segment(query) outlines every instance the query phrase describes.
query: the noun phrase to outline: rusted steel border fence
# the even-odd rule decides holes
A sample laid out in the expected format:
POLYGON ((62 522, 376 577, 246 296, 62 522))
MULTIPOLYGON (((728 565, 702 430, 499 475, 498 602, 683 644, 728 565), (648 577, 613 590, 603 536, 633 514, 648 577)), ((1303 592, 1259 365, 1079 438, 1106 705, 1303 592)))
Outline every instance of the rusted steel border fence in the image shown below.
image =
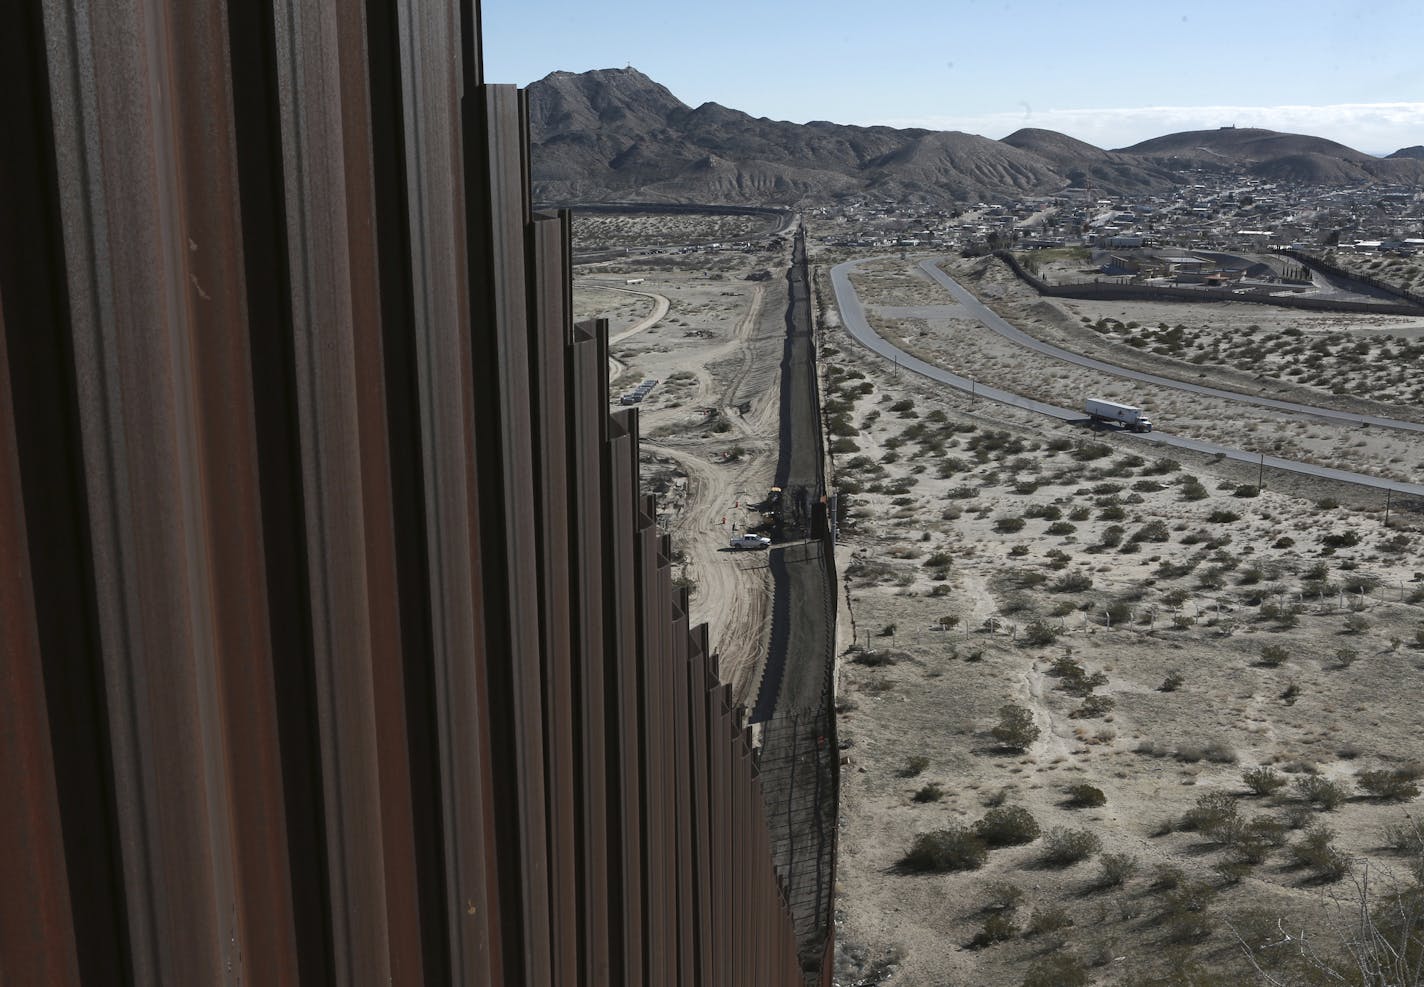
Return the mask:
POLYGON ((13 984, 788 985, 804 982, 790 912, 775 873, 748 729, 670 577, 669 550, 638 487, 636 413, 607 413, 607 324, 571 324, 567 217, 530 209, 526 116, 519 91, 482 82, 477 4, 287 0, 262 5, 188 0, 19 0, 0 36, 0 219, 0 797, 0 975, 13 984))

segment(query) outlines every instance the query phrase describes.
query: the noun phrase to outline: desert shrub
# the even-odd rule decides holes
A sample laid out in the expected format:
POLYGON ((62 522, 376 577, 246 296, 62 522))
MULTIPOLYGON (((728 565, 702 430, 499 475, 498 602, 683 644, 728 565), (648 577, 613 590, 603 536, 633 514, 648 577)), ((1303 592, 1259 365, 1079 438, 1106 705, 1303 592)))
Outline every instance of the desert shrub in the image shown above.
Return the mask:
POLYGON ((1343 786, 1320 775, 1305 775, 1297 779, 1293 787, 1296 797, 1302 802, 1325 811, 1332 811, 1346 800, 1348 794, 1343 786))
POLYGON ((1131 607, 1127 601, 1117 600, 1105 606, 1105 617, 1108 623, 1115 626, 1127 623, 1131 617, 1131 607))
POLYGON ((984 887, 984 903, 982 907, 983 911, 1010 911, 1018 907, 1023 898, 1024 892, 1019 886, 1009 882, 992 882, 984 887))
POLYGON ((1333 844, 1335 832, 1325 824, 1317 822, 1305 830, 1300 840, 1290 846, 1290 856, 1297 866, 1312 868, 1322 880, 1333 881, 1343 878, 1349 869, 1349 861, 1333 844))
MULTIPOLYGON (((1159 566, 1157 572, 1158 578, 1167 579, 1178 578, 1189 574, 1194 571, 1198 563, 1195 559, 1186 559, 1179 561, 1163 561, 1159 566)), ((1177 590, 1182 594, 1184 600, 1186 596, 1186 590, 1177 590)))
POLYGON ((1223 588, 1225 584, 1225 577, 1223 568, 1219 566, 1212 566, 1198 575, 1198 586, 1203 589, 1214 590, 1223 588))
POLYGON ((1005 517, 1001 517, 994 521, 993 527, 996 532, 1008 534, 1019 532, 1024 528, 1026 523, 1023 518, 1005 517))
POLYGON ((895 664, 894 655, 887 651, 860 651, 851 659, 857 664, 869 667, 881 667, 895 664))
POLYGON ((1357 594, 1371 592, 1379 587, 1381 583, 1380 577, 1372 573, 1355 572, 1342 577, 1340 586, 1346 593, 1357 594))
POLYGON ((1059 931, 1072 926, 1074 922, 1070 913, 1062 906, 1053 904, 1036 907, 1030 917, 1026 932, 1030 936, 1059 931))
POLYGON ((1047 534, 1056 536, 1071 534, 1077 530, 1075 525, 1067 521, 1055 521, 1046 530, 1047 534))
POLYGON ((947 552, 943 551, 938 551, 928 556, 923 560, 922 565, 929 568, 945 568, 951 565, 953 560, 951 555, 947 552))
POLYGON ((1201 941, 1210 935, 1215 924, 1209 913, 1209 908, 1216 894, 1215 890, 1204 882, 1184 881, 1175 888, 1163 892, 1161 920, 1167 930, 1167 937, 1170 941, 1180 943, 1201 941))
POLYGON ((1084 443, 1072 452, 1072 458, 1081 462, 1096 460, 1111 455, 1112 451, 1110 446, 1098 443, 1084 443))
POLYGON ((1042 860, 1048 866, 1065 867, 1082 861, 1097 853, 1101 847, 1101 842, 1098 836, 1087 830, 1072 830, 1062 827, 1054 827, 1044 838, 1042 860))
POLYGON ((943 797, 946 791, 941 784, 932 782, 927 784, 918 790, 913 796, 913 801, 920 803, 939 802, 943 797))
POLYGON ((1159 691, 1166 692, 1170 692, 1177 691, 1184 683, 1184 677, 1180 672, 1172 671, 1165 677, 1163 682, 1159 687, 1159 691))
POLYGON ((1094 689, 1108 683, 1108 677, 1101 671, 1089 674, 1081 664, 1069 655, 1062 655, 1055 659, 1047 674, 1061 679, 1057 688, 1079 698, 1090 695, 1094 689))
POLYGON ((1144 542, 1163 543, 1169 540, 1169 532, 1165 521, 1158 519, 1152 519, 1131 535, 1131 540, 1135 542, 1144 542))
POLYGON ((1093 582, 1092 578, 1084 572, 1070 572, 1062 575, 1050 585, 1050 589, 1059 592, 1082 592, 1092 588, 1093 582))
POLYGON ((1207 518, 1208 523, 1219 524, 1228 524, 1239 520, 1240 516, 1234 512, 1225 510, 1215 510, 1210 513, 1207 518))
POLYGON ((1105 716, 1115 708, 1115 700, 1108 696, 1094 694, 1085 697, 1081 705, 1068 713, 1071 719, 1091 719, 1105 716))
POLYGON ((992 809, 974 825, 974 833, 991 848, 1021 845, 1031 842, 1039 837, 1041 831, 1038 823, 1028 810, 1018 806, 1005 806, 992 809))
POLYGON ((1106 804, 1106 797, 1103 791, 1099 788, 1090 784, 1083 783, 1070 786, 1067 790, 1067 805, 1072 808, 1085 808, 1098 807, 1106 804))
POLYGON ((937 873, 978 869, 988 857, 988 846, 967 828, 953 827, 948 829, 918 834, 909 849, 900 861, 900 866, 907 871, 937 873))
POLYGON ((1033 621, 1024 628, 1022 641, 1029 646, 1045 646, 1054 643, 1062 631, 1058 626, 1041 621, 1033 621))
POLYGON ((1182 495, 1184 500, 1191 501, 1196 501, 1204 499, 1208 497, 1209 493, 1205 487, 1200 481, 1194 478, 1188 478, 1182 485, 1182 495))
POLYGON ((1344 625, 1346 633, 1355 634, 1361 633, 1369 628, 1369 621, 1359 613, 1351 613, 1346 615, 1344 625))
POLYGON ((1418 786, 1408 772, 1381 769, 1362 771, 1357 775, 1356 782, 1360 789, 1370 796, 1384 800, 1399 801, 1406 801, 1416 798, 1421 793, 1418 786))
POLYGON ((1351 530, 1340 533, 1332 533, 1322 536, 1321 541, 1327 548, 1335 548, 1352 547, 1359 544, 1361 538, 1357 532, 1351 530))
POLYGON ((1163 864, 1156 868, 1150 888, 1151 891, 1159 892, 1171 890, 1181 886, 1185 879, 1185 875, 1182 869, 1175 865, 1163 864))
POLYGON ((1242 484, 1235 487, 1232 495, 1239 498, 1252 498, 1257 497, 1260 493, 1259 488, 1251 484, 1242 484))
POLYGON ((1203 749, 1203 756, 1207 761, 1218 764, 1228 764, 1235 763, 1238 758, 1236 751, 1227 744, 1221 741, 1212 741, 1203 749))
POLYGON ((1269 644, 1262 647, 1259 662, 1262 666, 1271 667, 1278 667, 1290 658, 1289 651, 1283 646, 1275 644, 1269 644))
POLYGON ((1222 880, 1224 884, 1231 885, 1237 884, 1250 874, 1255 864, 1249 861, 1238 859, 1227 859, 1213 866, 1213 870, 1222 880))
POLYGON ((1261 604, 1258 611, 1259 618, 1263 620, 1272 621, 1280 628, 1287 628, 1296 626, 1299 622, 1298 618, 1299 608, 1293 605, 1283 606, 1266 600, 1261 604))
POLYGON ((1036 960, 1029 968, 1020 987, 1086 987, 1090 982, 1089 974, 1082 961, 1072 956, 1059 954, 1036 960))
POLYGON ((1414 820, 1406 815, 1405 820, 1400 823, 1386 825, 1383 830, 1384 845, 1395 851, 1415 857, 1424 857, 1424 832, 1414 820))
POLYGON ((1014 938, 1018 933, 1017 925, 1010 914, 1004 913, 995 913, 986 918, 983 928, 974 935, 970 945, 974 948, 981 948, 1014 938))
POLYGON ((900 777, 909 778, 917 776, 925 770, 930 764, 930 758, 924 755, 910 755, 898 773, 900 777))
POLYGON ((1260 816, 1251 820, 1240 828, 1227 848, 1227 861, 1217 869, 1228 882, 1235 883, 1247 874, 1251 868, 1265 862, 1274 848, 1283 845, 1286 831, 1285 823, 1268 817, 1260 816))
POLYGON ((995 740, 1003 747, 1012 750, 1024 750, 1038 738, 1041 732, 1039 727, 1034 723, 1032 712, 1027 708, 1014 704, 1007 704, 999 708, 999 721, 990 731, 995 740))
POLYGON ((1215 843, 1230 843, 1240 828, 1241 822, 1236 801, 1228 793, 1212 792, 1199 796, 1194 806, 1185 813, 1180 823, 1180 828, 1185 831, 1199 833, 1215 843))
POLYGON ((1243 781, 1252 793, 1259 796, 1266 796, 1271 795, 1287 785, 1287 779, 1281 776, 1271 766, 1259 766, 1246 770, 1243 774, 1243 781))
POLYGON ((1099 857, 1100 874, 1098 884, 1102 887, 1120 887, 1133 877, 1138 871, 1139 866, 1137 857, 1124 853, 1106 853, 1099 857))

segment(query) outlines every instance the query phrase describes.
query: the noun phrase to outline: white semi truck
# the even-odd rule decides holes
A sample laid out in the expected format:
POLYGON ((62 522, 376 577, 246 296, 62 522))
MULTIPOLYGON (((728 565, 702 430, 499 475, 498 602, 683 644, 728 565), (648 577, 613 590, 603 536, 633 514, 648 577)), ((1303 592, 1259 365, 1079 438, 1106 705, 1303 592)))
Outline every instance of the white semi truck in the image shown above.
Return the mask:
POLYGON ((1123 425, 1128 431, 1139 432, 1152 432, 1153 424, 1139 408, 1100 399, 1088 398, 1086 402, 1086 412, 1094 422, 1113 422, 1123 425))

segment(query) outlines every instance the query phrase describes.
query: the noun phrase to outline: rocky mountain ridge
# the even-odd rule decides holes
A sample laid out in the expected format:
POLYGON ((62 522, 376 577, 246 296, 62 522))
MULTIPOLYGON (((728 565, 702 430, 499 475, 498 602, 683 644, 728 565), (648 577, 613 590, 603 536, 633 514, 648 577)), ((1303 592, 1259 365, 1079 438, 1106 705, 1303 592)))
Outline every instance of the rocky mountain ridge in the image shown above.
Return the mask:
POLYGON ((691 108, 664 87, 632 67, 579 73, 555 72, 528 87, 535 199, 555 203, 622 201, 788 205, 866 195, 912 203, 991 201, 1054 193, 1074 185, 1127 194, 1166 192, 1197 170, 1326 185, 1351 185, 1378 182, 1418 183, 1424 179, 1424 163, 1408 147, 1382 160, 1322 138, 1245 128, 1169 134, 1115 152, 1048 130, 1023 129, 998 141, 963 132, 842 125, 821 121, 799 124, 760 118, 710 102, 691 108))

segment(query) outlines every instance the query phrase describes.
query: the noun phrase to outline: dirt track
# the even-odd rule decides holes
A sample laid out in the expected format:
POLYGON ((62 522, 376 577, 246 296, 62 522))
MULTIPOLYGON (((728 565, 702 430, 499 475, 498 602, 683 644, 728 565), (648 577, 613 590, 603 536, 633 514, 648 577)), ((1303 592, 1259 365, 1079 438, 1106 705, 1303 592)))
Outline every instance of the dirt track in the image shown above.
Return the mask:
MULTIPOLYGON (((587 279, 574 297, 579 317, 610 318, 612 375, 621 380, 656 379, 660 382, 639 406, 645 455, 644 479, 658 479, 660 517, 681 556, 675 572, 692 587, 692 619, 709 625, 710 642, 738 702, 750 702, 759 681, 768 638, 771 583, 765 554, 728 552, 728 538, 761 520, 746 504, 763 497, 772 483, 776 452, 778 353, 783 335, 784 282, 754 282, 685 271, 670 257, 667 271, 639 270, 639 290, 609 291, 587 279)), ((770 260, 748 257, 747 265, 761 267, 770 260)))

